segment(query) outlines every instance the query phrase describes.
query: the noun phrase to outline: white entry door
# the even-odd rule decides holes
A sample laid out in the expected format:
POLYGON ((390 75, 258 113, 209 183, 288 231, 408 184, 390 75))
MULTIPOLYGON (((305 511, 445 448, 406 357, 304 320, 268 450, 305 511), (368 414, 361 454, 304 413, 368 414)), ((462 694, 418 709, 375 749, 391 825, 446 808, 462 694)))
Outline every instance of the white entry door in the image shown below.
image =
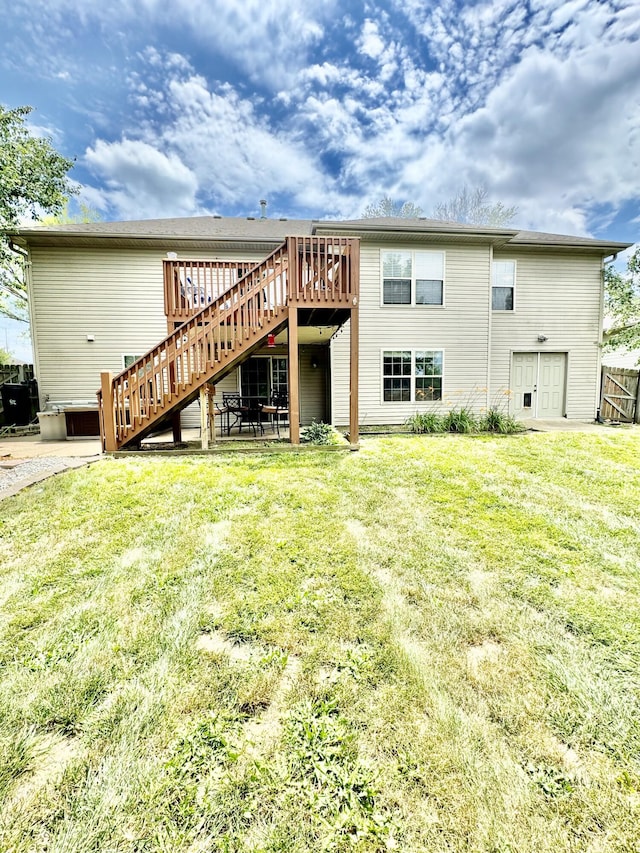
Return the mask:
POLYGON ((514 353, 512 357, 511 385, 512 397, 512 413, 517 417, 549 418, 562 417, 565 413, 566 353, 514 353))

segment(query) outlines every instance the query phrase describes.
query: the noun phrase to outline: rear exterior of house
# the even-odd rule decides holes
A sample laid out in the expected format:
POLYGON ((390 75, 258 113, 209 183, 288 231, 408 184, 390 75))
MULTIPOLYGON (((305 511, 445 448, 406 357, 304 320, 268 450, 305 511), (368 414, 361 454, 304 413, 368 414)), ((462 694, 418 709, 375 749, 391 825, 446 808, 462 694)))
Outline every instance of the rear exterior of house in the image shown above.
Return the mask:
MULTIPOLYGON (((341 222, 199 218, 131 223, 102 223, 29 229, 13 236, 14 242, 29 253, 29 283, 36 371, 43 408, 94 406, 103 370, 116 374, 155 347, 207 301, 210 322, 212 305, 227 311, 229 302, 197 285, 198 265, 247 283, 246 272, 282 247, 283 270, 293 262, 286 255, 287 237, 299 237, 297 254, 319 252, 311 289, 298 290, 296 348, 292 351, 290 317, 272 321, 273 334, 258 336, 213 379, 218 400, 225 391, 264 397, 290 388, 290 365, 293 358, 299 392, 299 424, 322 420, 346 427, 354 417, 354 405, 360 425, 401 425, 412 413, 470 405, 477 410, 495 405, 519 417, 594 419, 598 404, 602 318, 602 259, 627 247, 623 244, 504 229, 480 228, 419 220, 360 220, 341 222), (359 253, 358 269, 343 273, 349 304, 312 303, 330 278, 323 265, 339 243, 359 253), (171 315, 170 300, 182 299, 185 315, 171 315), (167 270, 173 270, 173 296, 167 270)), ((198 403, 183 410, 182 425, 200 425, 198 403)), ((259 280, 280 281, 279 267, 272 266, 259 280)), ((184 394, 177 403, 192 402, 194 395, 184 394)), ((265 287, 262 306, 269 307, 265 287)))
MULTIPOLYGON (((400 424, 416 411, 440 411, 467 404, 478 410, 496 405, 520 418, 557 418, 594 419, 598 407, 602 317, 602 259, 626 245, 611 246, 594 241, 525 232, 481 233, 477 229, 455 234, 393 231, 368 230, 360 223, 338 233, 358 233, 361 239, 360 324, 360 424, 400 424), (399 275, 393 264, 405 265, 399 275), (429 278, 419 278, 421 268, 429 278)), ((344 423, 341 388, 345 385, 344 361, 347 339, 339 332, 332 348, 332 374, 335 393, 333 413, 336 423, 344 423)))

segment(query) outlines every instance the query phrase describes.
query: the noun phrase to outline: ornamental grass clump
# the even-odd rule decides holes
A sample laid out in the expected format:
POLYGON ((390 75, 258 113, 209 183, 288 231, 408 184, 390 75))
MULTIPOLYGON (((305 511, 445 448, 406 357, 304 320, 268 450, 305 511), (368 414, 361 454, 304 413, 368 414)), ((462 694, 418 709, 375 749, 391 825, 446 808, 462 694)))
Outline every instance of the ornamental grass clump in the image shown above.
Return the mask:
POLYGON ((421 434, 426 433, 439 433, 444 432, 442 418, 434 412, 416 413, 406 420, 407 425, 413 433, 421 434))
POLYGON ((480 427, 481 431, 503 434, 512 434, 524 431, 524 427, 512 416, 492 406, 485 414, 480 421, 480 427))
POLYGON ((444 432, 458 433, 465 434, 477 432, 480 430, 480 424, 478 419, 469 407, 464 406, 459 409, 453 409, 443 417, 443 422, 444 432))

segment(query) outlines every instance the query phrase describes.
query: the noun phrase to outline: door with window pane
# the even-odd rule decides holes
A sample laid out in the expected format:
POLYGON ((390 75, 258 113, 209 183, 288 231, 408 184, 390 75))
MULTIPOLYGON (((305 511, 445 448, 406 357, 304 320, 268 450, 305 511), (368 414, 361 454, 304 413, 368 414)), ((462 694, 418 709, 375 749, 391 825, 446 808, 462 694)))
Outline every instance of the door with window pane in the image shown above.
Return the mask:
POLYGON ((243 397, 251 397, 260 398, 267 402, 270 397, 270 359, 266 358, 251 358, 241 366, 241 392, 243 397))
POLYGON ((268 402, 274 393, 288 394, 288 359, 281 357, 254 357, 247 360, 241 367, 241 392, 243 397, 256 397, 268 402))

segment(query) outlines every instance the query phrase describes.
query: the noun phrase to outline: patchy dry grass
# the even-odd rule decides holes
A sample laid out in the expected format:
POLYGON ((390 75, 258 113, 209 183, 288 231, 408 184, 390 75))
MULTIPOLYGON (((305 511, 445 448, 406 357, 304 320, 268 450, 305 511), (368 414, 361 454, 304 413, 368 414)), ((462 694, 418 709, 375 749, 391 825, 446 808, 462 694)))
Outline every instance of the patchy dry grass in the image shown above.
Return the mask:
POLYGON ((360 454, 108 460, 87 470, 68 473, 2 503, 0 526, 0 850, 60 853, 99 851, 445 851, 550 851, 638 851, 640 843, 640 432, 536 435, 513 437, 394 437, 364 440, 360 454))

